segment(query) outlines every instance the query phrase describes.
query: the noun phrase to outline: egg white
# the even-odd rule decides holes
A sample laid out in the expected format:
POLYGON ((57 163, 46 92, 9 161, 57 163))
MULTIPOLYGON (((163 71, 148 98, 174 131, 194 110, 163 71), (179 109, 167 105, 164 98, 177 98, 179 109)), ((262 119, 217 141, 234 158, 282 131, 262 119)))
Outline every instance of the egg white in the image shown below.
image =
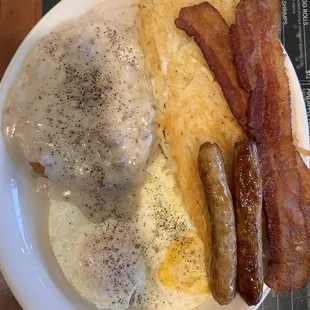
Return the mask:
POLYGON ((184 208, 184 204, 173 175, 169 173, 167 167, 168 161, 162 153, 157 152, 149 164, 145 181, 138 193, 138 205, 134 216, 128 221, 121 218, 107 218, 100 224, 90 222, 79 210, 74 204, 52 200, 49 218, 49 231, 50 241, 55 255, 66 278, 84 298, 93 303, 100 309, 173 309, 195 309, 203 302, 207 294, 186 294, 168 288, 162 285, 158 276, 159 267, 165 256, 167 249, 175 240, 188 235, 197 235, 196 230, 184 208), (122 250, 115 251, 115 247, 122 250))

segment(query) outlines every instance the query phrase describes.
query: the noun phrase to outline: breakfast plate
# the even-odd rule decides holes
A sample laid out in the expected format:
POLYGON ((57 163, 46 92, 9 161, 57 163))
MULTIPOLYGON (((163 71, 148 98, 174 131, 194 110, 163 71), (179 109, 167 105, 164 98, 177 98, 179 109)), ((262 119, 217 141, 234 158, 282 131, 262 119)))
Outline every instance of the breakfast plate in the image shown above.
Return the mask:
MULTIPOLYGON (((93 305, 83 299, 66 280, 57 262, 49 242, 48 225, 49 203, 38 194, 34 185, 16 169, 6 149, 3 135, 0 137, 0 184, 2 195, 0 226, 0 255, 1 269, 10 287, 23 308, 32 310, 51 309, 71 310, 96 309, 93 305)), ((63 21, 79 16, 102 0, 63 0, 40 21, 23 42, 11 62, 1 82, 0 89, 0 106, 2 115, 9 91, 21 68, 23 60, 32 47, 39 39, 47 34, 57 25, 63 21)), ((308 149, 309 145, 307 116, 301 90, 292 64, 287 56, 286 61, 287 73, 289 77, 292 103, 292 124, 299 141, 299 146, 308 149)), ((258 305, 249 308, 238 295, 229 306, 220 306, 214 301, 211 295, 199 310, 218 309, 237 310, 256 309, 258 305)), ((108 4, 116 8, 122 6, 131 0, 118 0, 114 1, 104 0, 108 4)), ((270 290, 265 286, 262 301, 270 290)))

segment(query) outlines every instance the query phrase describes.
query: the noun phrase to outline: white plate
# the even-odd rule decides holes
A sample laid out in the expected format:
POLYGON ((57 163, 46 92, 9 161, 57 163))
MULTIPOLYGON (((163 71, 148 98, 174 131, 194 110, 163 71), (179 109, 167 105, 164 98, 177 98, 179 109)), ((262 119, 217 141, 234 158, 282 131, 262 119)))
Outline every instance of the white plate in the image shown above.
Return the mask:
MULTIPOLYGON (((17 299, 24 309, 35 310, 72 310, 95 309, 95 307, 84 301, 66 281, 55 259, 48 241, 47 228, 48 203, 36 195, 34 185, 19 174, 7 152, 2 135, 0 135, 0 186, 1 192, 0 215, 0 255, 1 269, 17 299)), ((41 37, 46 34, 56 25, 62 21, 80 15, 102 0, 63 0, 41 20, 24 41, 13 58, 0 84, 0 102, 1 116, 4 107, 9 87, 17 76, 24 57, 34 43, 41 37)), ((306 111, 299 83, 291 62, 287 59, 287 68, 290 81, 292 99, 293 127, 300 141, 300 146, 309 148, 308 129, 306 111)), ((201 309, 215 310, 219 309, 234 310, 256 309, 257 307, 249 308, 238 296, 229 306, 219 307, 211 298, 201 309)), ((264 297, 269 293, 267 286, 264 291, 264 297)), ((124 0, 113 0, 114 5, 117 1, 124 4, 124 0)))

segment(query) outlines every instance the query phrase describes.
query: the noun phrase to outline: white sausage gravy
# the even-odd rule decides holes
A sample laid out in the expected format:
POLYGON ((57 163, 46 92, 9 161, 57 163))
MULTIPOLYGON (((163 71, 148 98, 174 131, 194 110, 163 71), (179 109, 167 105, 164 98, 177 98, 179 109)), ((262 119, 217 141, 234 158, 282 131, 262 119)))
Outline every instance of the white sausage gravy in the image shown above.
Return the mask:
MULTIPOLYGON (((149 155, 152 141, 152 121, 154 113, 152 106, 152 95, 143 72, 143 57, 133 31, 132 23, 128 21, 126 10, 117 14, 118 18, 105 17, 105 5, 100 5, 78 18, 64 22, 39 41, 25 58, 23 67, 16 81, 9 92, 7 106, 4 116, 4 129, 10 151, 18 166, 25 165, 31 171, 31 164, 40 164, 46 176, 54 186, 62 190, 66 197, 85 209, 90 217, 103 216, 98 210, 103 210, 108 205, 113 209, 124 200, 119 198, 143 181, 145 165, 149 155)), ((127 204, 135 203, 128 193, 127 204)))

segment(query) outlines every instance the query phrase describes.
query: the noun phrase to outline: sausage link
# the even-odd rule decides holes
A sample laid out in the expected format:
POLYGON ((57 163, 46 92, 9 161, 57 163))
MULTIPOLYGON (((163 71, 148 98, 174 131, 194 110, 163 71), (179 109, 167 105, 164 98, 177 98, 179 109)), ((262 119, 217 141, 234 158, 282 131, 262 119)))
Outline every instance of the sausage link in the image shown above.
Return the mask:
POLYGON ((199 171, 204 187, 206 199, 211 219, 212 254, 211 273, 211 288, 214 299, 221 305, 229 304, 235 296, 236 290, 236 275, 237 257, 236 240, 235 221, 232 197, 227 182, 222 154, 217 144, 212 144, 208 142, 203 144, 200 148, 198 159, 199 171))
POLYGON ((237 288, 241 296, 249 306, 258 304, 262 296, 263 288, 263 282, 262 237, 262 181, 256 144, 253 142, 243 141, 235 144, 234 151, 233 179, 234 185, 234 192, 237 240, 237 251, 238 255, 237 262, 237 288))

